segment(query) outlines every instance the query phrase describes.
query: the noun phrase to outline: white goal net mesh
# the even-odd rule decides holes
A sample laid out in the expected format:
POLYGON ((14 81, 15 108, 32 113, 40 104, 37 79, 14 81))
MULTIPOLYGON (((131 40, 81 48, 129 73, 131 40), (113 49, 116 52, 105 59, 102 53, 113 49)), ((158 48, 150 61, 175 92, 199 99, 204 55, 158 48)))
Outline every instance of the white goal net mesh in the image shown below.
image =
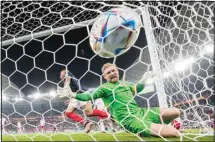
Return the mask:
MULTIPOLYGON (((152 70, 157 66, 153 61, 152 52, 149 51, 152 44, 155 48, 159 65, 159 80, 162 84, 164 91, 159 93, 165 93, 168 107, 176 107, 180 109, 182 113, 180 120, 183 133, 179 140, 197 140, 211 132, 214 126, 214 32, 214 2, 98 2, 51 2, 47 1, 41 2, 17 2, 1 2, 1 45, 1 82, 2 100, 1 109, 2 119, 6 120, 2 127, 3 140, 17 141, 20 140, 40 140, 41 138, 45 141, 66 140, 64 141, 79 140, 150 140, 150 139, 134 134, 127 133, 120 129, 114 124, 116 132, 112 132, 105 122, 106 130, 106 134, 100 133, 98 119, 89 117, 84 114, 82 109, 77 109, 77 113, 81 115, 86 119, 92 119, 95 124, 92 131, 88 134, 84 134, 84 128, 79 124, 67 118, 64 114, 67 104, 56 96, 56 92, 57 86, 61 84, 59 77, 59 73, 63 68, 67 67, 81 85, 91 91, 103 83, 101 68, 104 63, 109 62, 116 64, 120 72, 120 78, 136 84, 144 73, 152 70), (89 45, 89 32, 96 17, 102 13, 114 7, 128 7, 140 10, 146 9, 146 13, 139 13, 143 22, 138 39, 129 51, 118 57, 108 59, 102 58, 94 54, 89 45), (43 116, 46 121, 46 133, 41 133, 40 126, 40 120, 43 116), (17 135, 17 122, 20 121, 22 126, 22 133, 17 135), (148 18, 148 22, 144 23, 144 18, 148 18), (54 128, 56 128, 57 133, 53 133, 54 128)), ((134 98, 140 107, 150 107, 159 106, 160 99, 156 92, 157 88, 153 86, 146 88, 145 92, 138 94, 134 98)))

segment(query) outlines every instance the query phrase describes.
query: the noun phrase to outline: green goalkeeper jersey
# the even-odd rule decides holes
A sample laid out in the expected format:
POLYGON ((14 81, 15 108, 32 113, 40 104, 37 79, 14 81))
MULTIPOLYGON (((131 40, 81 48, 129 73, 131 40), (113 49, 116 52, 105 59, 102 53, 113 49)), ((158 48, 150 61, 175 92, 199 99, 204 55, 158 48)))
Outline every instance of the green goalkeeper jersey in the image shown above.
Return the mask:
POLYGON ((83 101, 86 101, 92 99, 102 98, 103 101, 105 105, 108 109, 115 121, 119 122, 131 115, 133 115, 137 116, 141 109, 141 108, 138 107, 136 102, 135 102, 133 94, 136 92, 139 92, 143 90, 144 86, 143 84, 137 84, 136 87, 133 85, 125 81, 119 81, 115 83, 112 83, 108 82, 99 87, 92 95, 88 93, 81 93, 76 95, 76 99, 83 101))

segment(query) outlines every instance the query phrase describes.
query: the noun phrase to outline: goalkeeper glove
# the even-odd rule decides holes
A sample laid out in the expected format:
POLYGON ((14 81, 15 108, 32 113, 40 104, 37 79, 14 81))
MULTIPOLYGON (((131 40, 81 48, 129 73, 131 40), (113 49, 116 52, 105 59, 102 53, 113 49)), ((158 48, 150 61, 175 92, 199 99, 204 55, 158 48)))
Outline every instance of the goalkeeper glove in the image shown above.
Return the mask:
POLYGON ((152 84, 154 82, 153 79, 156 75, 156 73, 152 71, 147 71, 149 72, 146 72, 143 76, 141 80, 143 84, 152 84))

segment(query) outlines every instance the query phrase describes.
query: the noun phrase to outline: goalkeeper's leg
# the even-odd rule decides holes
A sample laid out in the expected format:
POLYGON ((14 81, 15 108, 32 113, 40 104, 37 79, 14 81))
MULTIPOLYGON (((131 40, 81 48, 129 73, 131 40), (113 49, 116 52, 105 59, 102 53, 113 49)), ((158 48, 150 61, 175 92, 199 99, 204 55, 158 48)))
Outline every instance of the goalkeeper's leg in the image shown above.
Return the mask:
POLYGON ((169 121, 170 122, 175 119, 179 117, 180 115, 180 110, 176 108, 160 108, 160 120, 164 120, 162 121, 167 122, 169 121))
POLYGON ((148 121, 150 121, 154 123, 160 124, 164 123, 166 124, 170 124, 171 121, 179 117, 180 115, 180 110, 176 108, 167 108, 151 107, 153 108, 149 108, 147 109, 143 108, 143 112, 145 112, 145 116, 146 115, 144 119, 148 121))
MULTIPOLYGON (((180 134, 180 132, 172 126, 166 125, 164 125, 167 124, 168 124, 174 119, 180 116, 180 110, 176 108, 161 108, 156 107, 148 109, 148 113, 144 114, 146 115, 144 119, 145 121, 146 119, 146 125, 150 128, 149 130, 151 135, 160 136, 158 135, 165 137, 178 137, 180 134), (160 123, 164 122, 166 124, 162 124, 160 123)), ((146 109, 142 109, 145 111, 146 113, 146 109)))
POLYGON ((150 128, 149 130, 151 135, 155 136, 170 137, 178 137, 180 136, 180 132, 172 126, 167 125, 163 124, 158 124, 152 123, 150 128))
POLYGON ((177 108, 161 108, 160 111, 160 121, 164 120, 163 121, 164 123, 169 124, 171 121, 171 125, 177 129, 180 130, 181 124, 179 118, 180 114, 180 110, 177 108))
POLYGON ((133 133, 139 134, 141 136, 153 136, 170 137, 178 137, 180 136, 180 132, 172 126, 171 126, 164 124, 158 124, 151 122, 153 121, 141 120, 142 117, 138 116, 135 117, 131 116, 132 117, 127 117, 127 118, 122 124, 124 128, 133 133))

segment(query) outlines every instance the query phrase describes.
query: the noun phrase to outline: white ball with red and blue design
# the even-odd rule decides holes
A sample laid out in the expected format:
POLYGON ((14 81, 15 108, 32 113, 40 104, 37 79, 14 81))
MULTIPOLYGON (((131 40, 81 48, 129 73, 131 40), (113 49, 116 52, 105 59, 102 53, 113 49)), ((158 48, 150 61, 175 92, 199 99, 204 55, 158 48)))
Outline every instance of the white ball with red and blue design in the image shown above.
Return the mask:
POLYGON ((136 11, 130 8, 114 8, 102 14, 97 18, 92 27, 90 34, 90 45, 93 51, 98 55, 105 58, 110 58, 121 55, 122 54, 128 51, 134 44, 138 37, 141 24, 141 22, 140 17, 136 11))

